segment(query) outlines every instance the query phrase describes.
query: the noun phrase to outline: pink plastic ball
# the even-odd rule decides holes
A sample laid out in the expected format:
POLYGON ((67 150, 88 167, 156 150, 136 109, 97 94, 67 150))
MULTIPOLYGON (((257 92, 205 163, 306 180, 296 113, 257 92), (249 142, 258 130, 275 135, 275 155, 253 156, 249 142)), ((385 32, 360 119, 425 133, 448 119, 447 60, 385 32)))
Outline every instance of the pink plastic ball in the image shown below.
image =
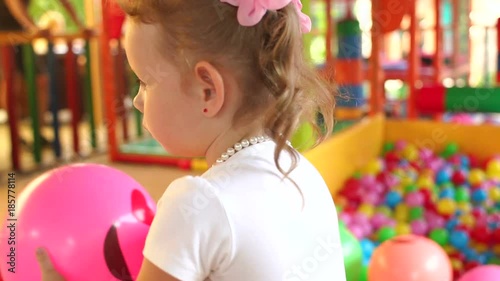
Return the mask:
POLYGON ((344 222, 346 225, 350 225, 352 222, 352 217, 349 213, 345 212, 342 212, 339 216, 340 221, 344 222))
POLYGON ((366 192, 366 193, 362 195, 362 200, 363 202, 368 204, 375 205, 379 202, 379 198, 380 196, 373 192, 366 192))
POLYGON ((403 140, 399 140, 395 142, 395 150, 400 151, 404 149, 407 145, 407 142, 403 140))
POLYGON ((357 239, 360 239, 364 238, 364 228, 360 225, 351 225, 348 227, 351 232, 357 239))
POLYGON ((424 202, 424 198, 422 194, 418 192, 411 192, 405 196, 405 201, 407 205, 411 207, 424 205, 423 204, 424 202))
POLYGON ((371 219, 370 221, 372 225, 375 229, 377 229, 381 227, 386 223, 387 219, 387 218, 384 214, 378 213, 376 213, 371 219))
POLYGON ((381 281, 452 281, 452 267, 449 259, 445 251, 435 242, 427 238, 413 235, 405 235, 403 236, 398 236, 381 244, 373 253, 368 270, 368 280, 381 281))
POLYGON ((426 216, 426 218, 427 224, 429 229, 440 228, 444 227, 446 222, 446 220, 442 217, 438 215, 433 215, 431 216, 426 216))
POLYGON ((460 281, 496 281, 500 280, 500 266, 494 265, 487 265, 483 266, 480 266, 473 269, 465 273, 459 280, 460 281))
MULTIPOLYGON (((56 269, 70 281, 84 281, 91 279, 96 281, 115 280, 118 274, 121 278, 136 279, 143 259, 142 252, 147 234, 156 210, 156 205, 145 190, 133 179, 122 172, 106 166, 93 164, 76 164, 49 171, 32 181, 18 197, 16 240, 16 274, 8 272, 8 264, 1 263, 2 276, 5 280, 14 281, 41 280, 41 275, 35 256, 35 249, 42 246, 47 249, 56 269), (128 271, 130 277, 121 276, 128 271), (117 253, 121 255, 123 259, 117 258, 117 253)), ((9 234, 4 226, 1 235, 2 241, 6 241, 9 234)), ((10 246, 6 243, 2 243, 0 249, 4 254, 10 246)))
POLYGON ((416 235, 426 235, 426 234, 428 231, 428 225, 426 221, 419 219, 420 220, 415 220, 411 222, 410 226, 411 226, 412 233, 416 235))

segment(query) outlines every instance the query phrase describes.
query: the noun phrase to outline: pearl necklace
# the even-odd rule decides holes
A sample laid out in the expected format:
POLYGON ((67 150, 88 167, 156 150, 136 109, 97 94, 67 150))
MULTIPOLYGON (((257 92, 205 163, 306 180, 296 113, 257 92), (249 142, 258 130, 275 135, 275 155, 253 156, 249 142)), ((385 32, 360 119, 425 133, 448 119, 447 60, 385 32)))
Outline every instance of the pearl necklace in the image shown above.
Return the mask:
POLYGON ((237 152, 252 145, 259 143, 265 142, 270 140, 270 138, 266 136, 258 136, 256 137, 252 137, 248 140, 244 139, 240 142, 238 142, 231 147, 226 150, 226 152, 222 153, 220 157, 216 160, 216 164, 218 164, 222 163, 226 161, 237 152))

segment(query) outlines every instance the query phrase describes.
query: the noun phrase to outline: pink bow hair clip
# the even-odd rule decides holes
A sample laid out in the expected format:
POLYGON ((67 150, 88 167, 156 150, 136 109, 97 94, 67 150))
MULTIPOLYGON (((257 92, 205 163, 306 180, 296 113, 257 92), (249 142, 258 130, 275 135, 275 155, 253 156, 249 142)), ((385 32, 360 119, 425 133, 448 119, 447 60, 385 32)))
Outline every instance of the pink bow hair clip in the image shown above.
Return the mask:
POLYGON ((310 32, 311 28, 311 20, 306 14, 302 13, 302 3, 298 0, 222 0, 220 1, 238 7, 237 18, 240 24, 244 26, 252 26, 257 24, 262 18, 268 10, 278 10, 283 8, 291 2, 295 5, 298 14, 300 19, 301 31, 304 33, 310 32))

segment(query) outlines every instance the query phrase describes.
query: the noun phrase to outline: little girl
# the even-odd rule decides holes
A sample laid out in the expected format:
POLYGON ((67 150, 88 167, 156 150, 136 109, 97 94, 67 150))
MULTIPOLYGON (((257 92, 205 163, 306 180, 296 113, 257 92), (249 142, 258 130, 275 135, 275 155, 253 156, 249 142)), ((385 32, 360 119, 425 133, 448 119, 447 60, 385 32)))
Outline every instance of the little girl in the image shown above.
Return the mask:
MULTIPOLYGON (((345 273, 336 210, 327 186, 315 168, 287 142, 299 123, 309 120, 316 121, 318 112, 322 114, 324 131, 331 132, 334 91, 320 81, 303 57, 302 34, 310 30, 310 19, 302 13, 300 0, 146 0, 138 1, 124 0, 122 6, 129 16, 125 40, 125 47, 130 65, 141 81, 141 87, 133 104, 144 114, 143 124, 170 154, 188 157, 205 156, 211 168, 200 177, 187 176, 172 182, 161 198, 143 250, 144 260, 137 281, 207 280, 218 281, 345 281, 345 273)), ((46 252, 42 250, 38 255, 45 281, 64 280, 53 268, 46 252)))

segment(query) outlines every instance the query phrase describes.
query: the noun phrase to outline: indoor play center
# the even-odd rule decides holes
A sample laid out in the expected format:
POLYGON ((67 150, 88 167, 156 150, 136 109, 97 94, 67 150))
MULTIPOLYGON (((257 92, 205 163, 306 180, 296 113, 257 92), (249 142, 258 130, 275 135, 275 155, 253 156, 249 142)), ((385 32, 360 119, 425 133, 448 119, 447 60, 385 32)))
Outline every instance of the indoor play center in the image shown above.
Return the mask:
MULTIPOLYGON (((290 142, 312 162, 326 181, 338 210, 347 281, 500 281, 500 0, 303 0, 303 11, 312 18, 312 32, 304 35, 304 52, 321 76, 337 86, 334 130, 331 137, 315 148, 311 125, 302 123, 290 142)), ((127 20, 116 4, 107 0, 72 0, 77 13, 90 30, 80 31, 57 1, 33 0, 28 11, 38 24, 50 28, 50 36, 33 38, 22 32, 0 32, 1 64, 0 113, 0 179, 10 182, 9 172, 27 180, 15 191, 31 190, 32 194, 17 211, 19 220, 37 226, 49 236, 54 229, 72 225, 84 233, 87 227, 102 229, 101 237, 87 236, 77 248, 61 240, 52 242, 55 248, 66 245, 65 258, 78 259, 83 247, 90 255, 99 256, 92 264, 67 264, 67 272, 73 272, 75 281, 91 267, 105 280, 133 280, 139 270, 142 247, 156 208, 147 184, 133 179, 141 167, 163 167, 162 173, 198 175, 209 169, 204 159, 173 158, 142 127, 142 114, 131 105, 139 85, 127 62, 122 39, 127 20), (86 199, 93 204, 74 212, 82 217, 99 217, 99 221, 89 220, 75 221, 61 210, 86 199), (116 202, 116 209, 107 216, 100 215, 94 204, 106 204, 103 186, 109 186, 106 194, 116 202), (115 273, 109 252, 119 252, 127 272, 115 273), (130 217, 123 232, 116 234, 111 226, 124 216, 130 217), (49 225, 39 218, 58 216, 57 224, 49 225), (93 239, 106 241, 105 249, 92 247, 93 239), (118 245, 109 240, 110 235, 122 235, 123 241, 118 245), (52 203, 60 206, 48 209, 40 206, 52 203), (54 199, 68 196, 63 205, 54 199), (113 167, 128 167, 126 174, 113 167), (41 74, 40 64, 45 64, 46 74, 41 74), (70 192, 64 185, 74 185, 70 192)), ((2 280, 41 280, 38 272, 27 270, 11 276, 4 263, 0 268, 2 280)), ((20 225, 16 236, 25 244, 23 251, 34 251, 37 240, 20 225)), ((19 264, 36 267, 34 256, 18 256, 19 264)), ((2 212, 7 215, 7 204, 2 204, 2 212)), ((9 234, 2 229, 2 242, 9 234)), ((1 199, 8 201, 6 190, 1 199)))

